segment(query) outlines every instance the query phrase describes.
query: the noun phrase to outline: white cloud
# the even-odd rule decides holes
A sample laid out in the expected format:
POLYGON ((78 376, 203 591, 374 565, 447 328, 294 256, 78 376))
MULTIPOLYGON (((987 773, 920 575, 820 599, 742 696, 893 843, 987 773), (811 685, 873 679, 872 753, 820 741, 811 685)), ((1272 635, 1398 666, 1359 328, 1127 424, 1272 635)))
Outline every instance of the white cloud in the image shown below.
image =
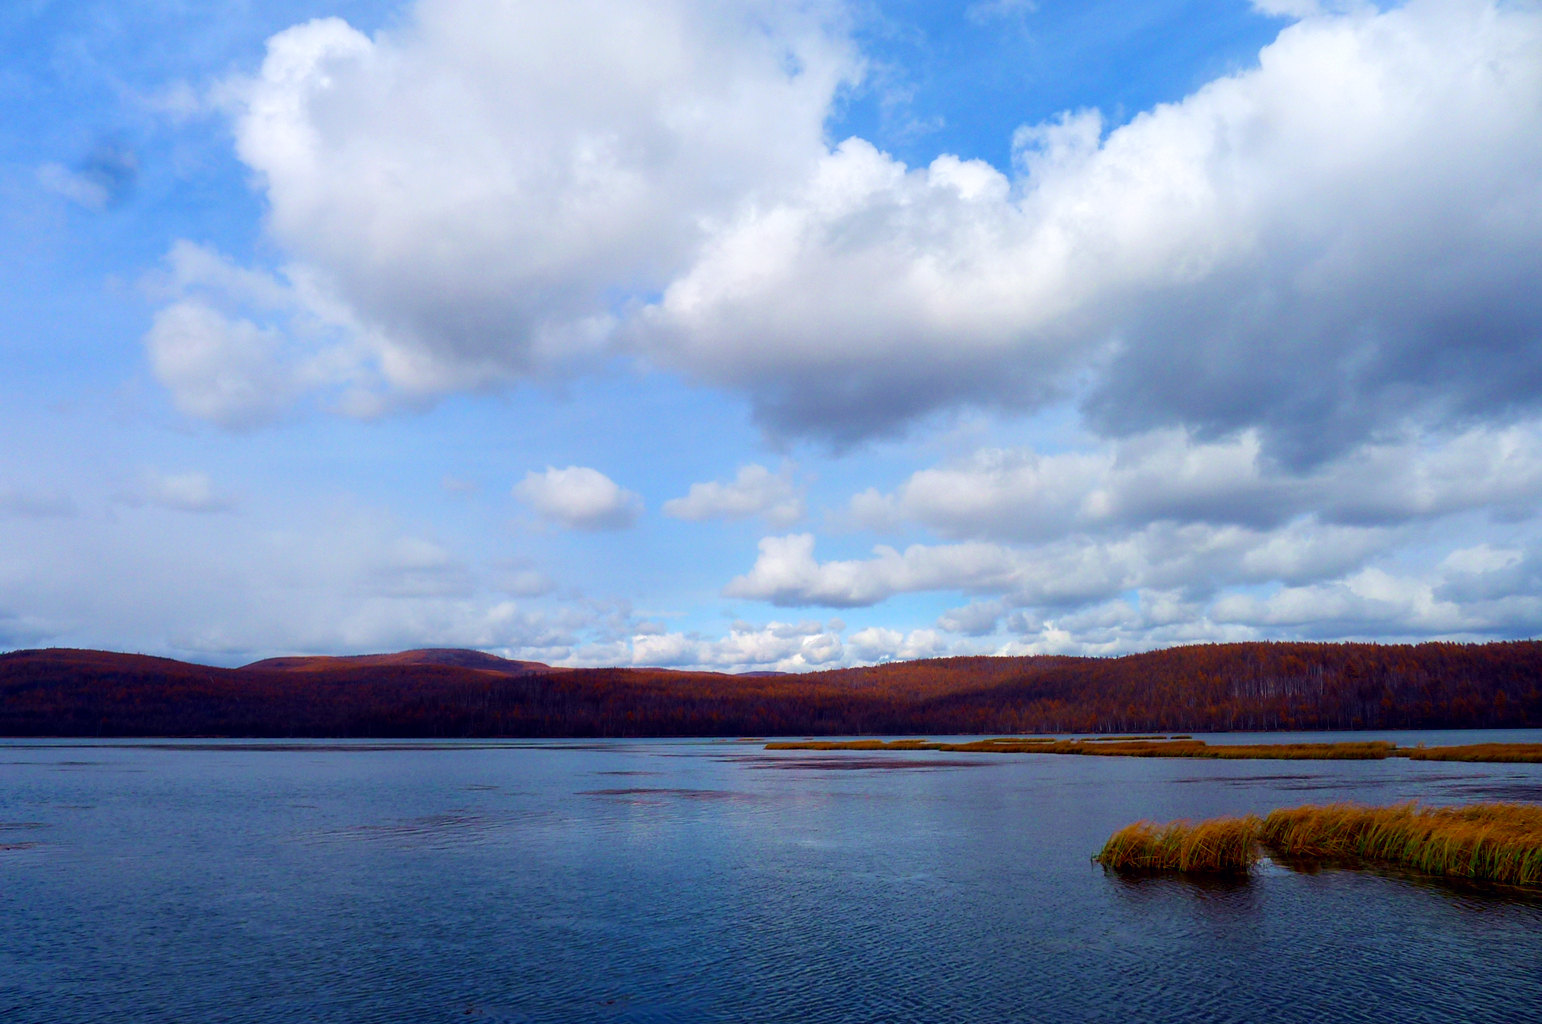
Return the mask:
POLYGON ((409 536, 397 536, 382 544, 371 560, 365 578, 370 591, 377 596, 418 598, 439 597, 465 598, 472 595, 474 589, 468 567, 441 544, 424 538, 409 536))
POLYGON ((1107 132, 1097 112, 1082 111, 1018 132, 1014 176, 947 156, 912 170, 860 140, 848 140, 821 159, 792 198, 746 206, 645 316, 655 358, 751 395, 769 426, 847 440, 894 428, 934 410, 965 403, 1030 407, 1053 395, 1069 370, 1090 370, 1087 406, 1101 430, 1120 432, 1184 423, 1209 436, 1254 426, 1268 449, 1305 464, 1410 418, 1439 424, 1536 404, 1542 311, 1529 270, 1542 243, 1542 203, 1532 186, 1542 169, 1542 138, 1534 99, 1542 81, 1542 14, 1527 6, 1418 2, 1386 12, 1315 17, 1286 28, 1253 69, 1223 78, 1107 132))
POLYGON ((1534 96, 1542 84, 1542 13, 1527 5, 1421 0, 1383 12, 1357 7, 1342 14, 1271 2, 1266 9, 1298 16, 1249 68, 1111 127, 1096 110, 1072 111, 1015 133, 1010 172, 947 154, 911 169, 857 137, 829 146, 823 130, 841 92, 863 69, 835 0, 561 4, 419 1, 396 27, 367 37, 336 18, 311 21, 273 36, 260 72, 224 89, 240 155, 261 183, 296 309, 268 324, 209 301, 165 309, 148 341, 159 374, 186 413, 238 425, 270 417, 303 390, 342 391, 336 407, 359 414, 574 366, 617 347, 749 396, 761 421, 776 431, 847 442, 900 429, 931 412, 970 405, 1034 408, 1078 382, 1093 426, 1112 435, 1183 425, 1208 440, 1251 428, 1265 451, 1304 466, 1401 427, 1503 419, 1540 402, 1542 314, 1531 269, 1542 246, 1542 139, 1534 96))
POLYGON ((247 428, 275 419, 298 394, 298 383, 279 358, 283 337, 275 330, 263 328, 246 319, 232 320, 211 306, 195 301, 179 301, 158 311, 145 341, 154 375, 171 392, 175 405, 183 413, 231 428, 247 428))
POLYGON ((1299 19, 1320 13, 1321 5, 1315 0, 1251 0, 1251 6, 1258 12, 1267 16, 1284 17, 1299 19))
POLYGON ((506 593, 522 597, 537 597, 546 595, 556 590, 556 584, 548 574, 538 569, 523 565, 504 566, 496 578, 496 585, 506 593))
POLYGON ((939 656, 948 652, 945 643, 936 631, 927 629, 918 629, 903 633, 897 630, 880 627, 871 627, 855 632, 848 640, 848 646, 858 659, 867 662, 878 662, 894 660, 909 660, 939 656))
POLYGON ((630 664, 647 666, 693 668, 735 672, 760 670, 790 672, 839 666, 847 653, 839 635, 843 626, 837 619, 827 623, 804 621, 795 623, 771 622, 761 626, 743 622, 733 623, 727 635, 715 639, 677 633, 653 632, 635 634, 630 641, 630 664))
POLYGON ((991 544, 965 544, 945 546, 914 545, 902 552, 886 546, 875 547, 872 560, 819 562, 813 558, 814 537, 808 533, 761 539, 759 554, 750 572, 731 581, 724 590, 726 596, 759 599, 779 605, 817 605, 848 607, 873 605, 897 593, 927 590, 1002 590, 1008 588, 1017 575, 1016 558, 1009 550, 991 544))
POLYGON ((573 529, 596 531, 622 529, 634 525, 644 510, 642 500, 637 494, 623 488, 599 471, 588 467, 570 466, 562 469, 549 467, 543 472, 530 472, 514 489, 514 495, 548 521, 573 529))
POLYGON ((762 600, 781 606, 869 607, 903 593, 956 592, 1008 595, 1016 605, 1074 607, 1145 587, 1209 593, 1224 587, 1278 581, 1294 584, 1336 576, 1365 564, 1368 559, 1385 551, 1392 539, 1382 530, 1300 521, 1270 532, 1229 525, 1156 523, 1111 539, 1074 535, 1028 549, 980 541, 937 545, 913 544, 902 551, 879 544, 868 559, 819 562, 814 556, 815 539, 811 533, 762 538, 752 570, 730 581, 725 596, 762 600))
POLYGON ((1542 501, 1542 423, 1530 421, 1505 428, 1474 427, 1454 435, 1369 443, 1305 470, 1294 470, 1269 459, 1255 430, 1213 442, 1199 441, 1183 430, 1160 430, 1085 450, 1043 455, 1027 449, 983 449, 948 465, 916 471, 889 495, 870 489, 851 499, 852 519, 880 531, 917 521, 949 537, 1038 542, 1076 532, 1117 533, 1158 521, 1202 522, 1272 528, 1306 515, 1328 524, 1363 526, 1398 524, 1483 509, 1497 515, 1529 516, 1542 501))
POLYGON ((238 155, 257 173, 270 209, 269 229, 292 259, 285 273, 312 285, 310 300, 350 327, 351 337, 311 339, 311 348, 368 389, 422 398, 560 368, 604 350, 616 320, 615 293, 661 288, 714 224, 741 202, 775 194, 823 149, 822 124, 838 87, 856 77, 860 64, 822 0, 788 4, 746 0, 726 4, 679 0, 641 5, 604 0, 563 3, 420 0, 398 26, 370 38, 335 17, 299 24, 272 37, 260 72, 219 90, 234 122, 238 155))
POLYGON ((1252 0, 1251 6, 1258 12, 1267 16, 1289 18, 1295 20, 1330 13, 1351 12, 1357 10, 1364 12, 1374 11, 1374 7, 1366 0, 1329 0, 1325 2, 1318 0, 1252 0))
POLYGON ((106 208, 109 198, 106 188, 101 184, 84 177, 57 163, 46 163, 39 168, 37 173, 38 181, 47 189, 89 210, 98 212, 106 208))
POLYGON ((805 507, 801 489, 794 483, 790 465, 775 474, 760 464, 749 464, 740 468, 735 479, 727 483, 717 481, 692 484, 686 497, 667 500, 662 507, 663 513, 675 518, 692 521, 715 519, 743 519, 761 514, 774 527, 785 528, 803 518, 805 507))
POLYGON ((1369 568, 1337 580, 1300 587, 1286 587, 1264 598, 1243 594, 1227 595, 1216 601, 1210 613, 1216 620, 1263 628, 1287 627, 1302 630, 1308 637, 1324 632, 1331 636, 1360 635, 1398 636, 1469 635, 1488 633, 1497 624, 1438 597, 1430 579, 1407 575, 1394 575, 1378 568, 1369 568))
POLYGON ((967 605, 949 610, 939 617, 938 626, 946 631, 971 636, 983 636, 994 632, 1007 610, 1006 603, 999 600, 971 602, 967 605))
POLYGON ((37 179, 43 187, 92 212, 101 212, 123 201, 132 191, 139 172, 139 160, 133 150, 119 142, 102 140, 72 169, 55 162, 46 163, 38 168, 37 179))
POLYGON ((145 470, 140 476, 138 489, 125 497, 132 504, 144 503, 187 512, 202 513, 230 511, 235 505, 232 497, 219 491, 207 474, 200 472, 165 473, 155 470, 145 470))
POLYGON ((152 370, 182 412, 236 430, 277 420, 299 397, 315 393, 339 413, 367 418, 414 399, 415 395, 390 392, 367 356, 373 335, 348 307, 331 296, 309 268, 293 264, 278 275, 242 268, 211 248, 180 239, 167 254, 164 271, 146 277, 145 290, 153 298, 167 303, 157 313, 145 341, 152 370))
POLYGON ((483 568, 467 562, 445 540, 402 529, 380 512, 296 503, 273 516, 97 516, 89 527, 37 518, 0 533, 0 642, 150 651, 225 664, 290 653, 356 653, 428 646, 471 647, 539 660, 567 659, 583 638, 615 631, 603 610, 577 600, 554 606, 512 601, 483 568))

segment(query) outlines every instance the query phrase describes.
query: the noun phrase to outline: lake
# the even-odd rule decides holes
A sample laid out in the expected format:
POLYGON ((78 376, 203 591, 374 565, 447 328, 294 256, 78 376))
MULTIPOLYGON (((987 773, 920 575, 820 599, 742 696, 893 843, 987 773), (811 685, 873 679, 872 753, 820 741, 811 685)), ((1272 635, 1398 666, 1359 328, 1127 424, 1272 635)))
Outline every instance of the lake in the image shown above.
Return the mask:
MULTIPOLYGON (((1300 873, 1267 863, 1247 881, 1197 883, 1174 878, 1118 879, 1089 862, 1109 832, 1132 821, 1249 812, 1323 801, 1542 801, 1542 766, 1412 762, 1207 761, 907 752, 853 753, 765 752, 758 743, 719 741, 432 742, 0 741, 0 1020, 15 1024, 83 1022, 1006 1021, 1542 1021, 1542 900, 1385 873, 1338 870, 1300 873)), ((1542 741, 1542 729, 1498 733, 1354 734, 1403 742, 1542 741)))

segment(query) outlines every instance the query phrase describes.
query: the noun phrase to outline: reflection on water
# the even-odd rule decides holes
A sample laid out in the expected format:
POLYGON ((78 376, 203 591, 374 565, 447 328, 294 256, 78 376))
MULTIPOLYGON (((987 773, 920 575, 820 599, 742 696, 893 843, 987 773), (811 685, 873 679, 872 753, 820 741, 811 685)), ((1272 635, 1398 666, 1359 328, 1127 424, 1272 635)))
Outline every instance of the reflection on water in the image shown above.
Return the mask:
POLYGON ((1190 928, 1197 927, 1235 931, 1256 923, 1264 909, 1261 887, 1248 877, 1217 877, 1125 876, 1109 874, 1112 891, 1135 914, 1141 916, 1157 915, 1181 918, 1190 928))
POLYGON ((548 743, 2 743, 0 781, 0 1022, 603 1021, 1512 1021, 1542 1014, 1542 900, 1386 872, 1325 869, 1305 873, 1267 860, 1250 878, 1215 881, 1107 876, 1089 857, 1112 830, 1134 820, 1255 813, 1311 801, 1542 799, 1542 766, 1408 762, 1208 762, 886 751, 880 754, 812 754, 714 742, 548 743))
POLYGON ((889 755, 879 756, 839 753, 815 756, 736 756, 720 759, 740 764, 753 769, 797 770, 802 771, 858 771, 883 770, 928 771, 953 768, 977 768, 990 766, 990 760, 980 757, 969 759, 922 758, 911 755, 889 755))

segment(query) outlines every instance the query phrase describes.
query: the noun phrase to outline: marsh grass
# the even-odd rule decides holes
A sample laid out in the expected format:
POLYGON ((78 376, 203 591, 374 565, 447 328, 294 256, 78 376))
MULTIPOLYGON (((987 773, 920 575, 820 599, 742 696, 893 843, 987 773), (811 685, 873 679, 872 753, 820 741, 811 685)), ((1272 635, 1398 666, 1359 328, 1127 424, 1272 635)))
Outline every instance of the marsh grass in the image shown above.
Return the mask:
POLYGON ((932 750, 953 752, 1028 753, 1104 756, 1224 759, 1323 760, 1378 760, 1401 756, 1417 760, 1440 760, 1490 762, 1542 762, 1542 744, 1482 744, 1446 747, 1399 747, 1387 741, 1357 741, 1326 743, 1248 744, 1211 744, 1189 737, 1104 736, 1079 739, 1058 739, 1051 737, 1002 737, 954 743, 916 739, 886 741, 874 739, 780 741, 766 744, 767 750, 932 750))
POLYGON ((1392 755, 1396 749, 1393 744, 1385 742, 1306 743, 1294 744, 1210 745, 1200 740, 1180 740, 1108 742, 1066 741, 1048 752, 1102 756, 1168 757, 1214 759, 1269 759, 1298 760, 1383 759, 1392 755))
POLYGON ((1031 753, 1043 753, 1059 742, 1052 737, 1022 737, 1018 738, 997 738, 959 743, 938 743, 936 749, 954 752, 1031 753))
POLYGON ((1107 868, 1121 873, 1176 872, 1191 874, 1244 874, 1259 858, 1256 837, 1260 822, 1255 816, 1210 819, 1196 823, 1181 820, 1160 825, 1147 821, 1137 822, 1114 833, 1093 859, 1107 868))
POLYGON ((1528 887, 1542 886, 1542 806, 1493 803, 1456 807, 1431 808, 1411 803, 1381 808, 1341 804, 1274 810, 1262 821, 1258 840, 1271 852, 1285 858, 1325 861, 1367 862, 1407 868, 1431 875, 1528 887))
POLYGON ((1487 743, 1455 746, 1400 748, 1400 754, 1414 760, 1483 762, 1542 763, 1542 744, 1517 743, 1513 744, 1487 743))
POLYGON ((770 742, 765 745, 766 750, 814 750, 818 751, 841 750, 869 751, 882 750, 928 750, 961 752, 1021 752, 1027 750, 1040 751, 1045 745, 1059 742, 1050 737, 1002 737, 954 743, 916 739, 903 739, 888 741, 873 739, 845 740, 807 740, 770 742))
POLYGON ((1342 760, 1377 760, 1395 756, 1398 749, 1393 743, 1382 741, 1358 741, 1354 742, 1207 746, 1206 751, 1197 756, 1231 759, 1342 760))
POLYGON ((862 751, 885 750, 931 750, 944 749, 945 745, 921 739, 904 739, 889 741, 864 739, 831 741, 824 740, 775 741, 764 744, 766 750, 853 750, 862 751))
POLYGON ((1244 873, 1258 860, 1260 848, 1291 865, 1309 868, 1323 863, 1392 866, 1438 877, 1533 888, 1542 887, 1542 805, 1488 803, 1455 807, 1426 807, 1413 803, 1379 808, 1344 803, 1275 810, 1261 820, 1255 817, 1225 817, 1198 822, 1180 821, 1159 825, 1143 820, 1113 833, 1093 860, 1118 872, 1244 873))
POLYGON ((1152 734, 1148 735, 1119 735, 1093 736, 1085 738, 1082 742, 1116 742, 1139 741, 1155 741, 1192 738, 1187 736, 1172 736, 1165 734, 1152 734))

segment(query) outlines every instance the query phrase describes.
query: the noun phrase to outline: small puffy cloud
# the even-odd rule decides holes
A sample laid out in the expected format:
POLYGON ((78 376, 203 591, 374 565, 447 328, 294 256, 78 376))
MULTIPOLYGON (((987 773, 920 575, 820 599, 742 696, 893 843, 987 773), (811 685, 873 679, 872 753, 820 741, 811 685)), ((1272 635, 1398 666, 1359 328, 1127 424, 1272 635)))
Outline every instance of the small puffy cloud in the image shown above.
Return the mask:
POLYGON ((288 406, 299 389, 291 373, 278 357, 283 343, 280 333, 243 319, 232 320, 211 306, 194 301, 180 301, 157 311, 145 342, 154 376, 171 392, 174 403, 180 412, 230 428, 248 428, 273 420, 288 406))
POLYGON ((976 601, 964 606, 946 611, 938 620, 938 626, 949 632, 971 636, 983 636, 994 632, 1007 610, 1006 603, 996 599, 993 601, 976 601))
POLYGON ((230 496, 218 491, 207 474, 200 472, 165 473, 154 470, 146 470, 141 474, 138 489, 125 497, 130 504, 147 504, 186 512, 205 513, 229 511, 234 507, 234 501, 230 496))
POLYGON ((520 597, 540 597, 551 593, 556 590, 556 583, 544 572, 525 564, 509 564, 500 567, 494 578, 495 585, 503 592, 520 597))
POLYGON ((714 638, 697 635, 651 631, 634 635, 630 643, 630 663, 636 665, 708 669, 722 671, 773 671, 790 672, 836 667, 846 659, 847 650, 839 635, 844 626, 837 619, 826 623, 811 621, 788 623, 774 621, 763 625, 735 622, 726 635, 714 638))
POLYGON ((47 189, 88 210, 101 212, 122 203, 132 192, 139 173, 139 159, 132 149, 120 142, 102 141, 95 146, 86 157, 72 167, 53 162, 42 165, 37 172, 39 182, 47 189))
POLYGON ((621 487, 598 470, 588 467, 570 466, 562 469, 549 467, 543 472, 530 472, 514 489, 514 495, 548 521, 572 529, 591 531, 617 530, 633 526, 642 513, 644 505, 640 496, 621 487))
POLYGON ((750 572, 731 581, 724 590, 725 596, 757 599, 788 606, 811 605, 850 607, 874 605, 897 593, 931 590, 1000 590, 1009 588, 1017 573, 1014 553, 996 545, 978 543, 940 546, 913 545, 902 552, 887 546, 876 547, 872 559, 819 563, 813 556, 815 537, 808 533, 761 539, 758 557, 750 572))
POLYGON ((385 543, 372 556, 366 570, 371 590, 376 594, 393 597, 466 597, 471 594, 472 584, 468 567, 440 544, 423 538, 399 535, 385 543))
POLYGON ((336 410, 357 417, 371 417, 387 409, 392 402, 363 352, 367 335, 348 309, 334 301, 303 267, 292 267, 277 275, 241 268, 215 250, 183 240, 176 243, 166 258, 164 270, 145 279, 146 292, 162 303, 144 340, 152 371, 182 413, 231 429, 246 429, 279 419, 301 396, 314 392, 327 396, 336 410))
POLYGON ((631 644, 631 660, 634 665, 657 667, 677 667, 695 665, 700 661, 699 642, 682 634, 662 634, 647 632, 634 635, 631 644))
POLYGON ((759 463, 742 466, 733 481, 692 484, 686 497, 667 500, 661 508, 665 514, 678 519, 697 521, 712 519, 742 519, 760 515, 775 527, 786 528, 803 517, 805 509, 801 491, 793 481, 791 467, 774 474, 759 463))
POLYGON ((870 627, 853 633, 848 639, 847 646, 858 659, 868 662, 880 662, 894 660, 909 660, 939 656, 947 652, 947 645, 935 630, 919 629, 903 633, 897 630, 880 627, 870 627))

